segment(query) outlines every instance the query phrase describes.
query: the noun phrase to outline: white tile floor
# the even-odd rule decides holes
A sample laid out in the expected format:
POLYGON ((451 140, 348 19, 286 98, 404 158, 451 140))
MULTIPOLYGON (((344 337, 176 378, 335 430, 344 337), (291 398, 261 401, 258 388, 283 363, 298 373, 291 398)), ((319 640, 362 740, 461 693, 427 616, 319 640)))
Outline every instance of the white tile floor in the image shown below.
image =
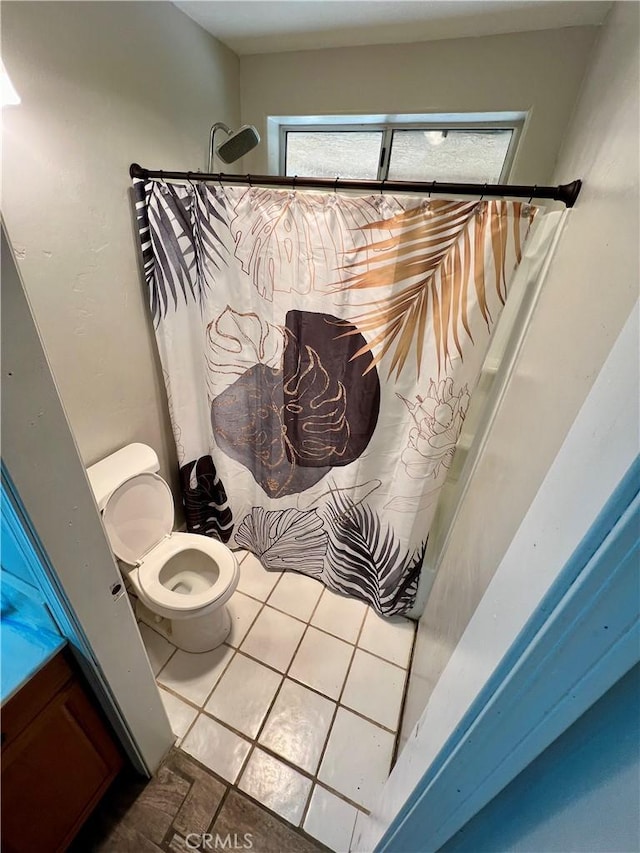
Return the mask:
POLYGON ((268 808, 339 853, 347 852, 358 811, 368 811, 389 773, 414 635, 414 623, 405 619, 382 619, 363 603, 334 594, 317 581, 303 575, 267 572, 253 555, 239 552, 241 580, 229 604, 233 620, 232 632, 224 645, 210 653, 189 654, 175 648, 144 624, 141 631, 178 744, 198 760, 268 808))

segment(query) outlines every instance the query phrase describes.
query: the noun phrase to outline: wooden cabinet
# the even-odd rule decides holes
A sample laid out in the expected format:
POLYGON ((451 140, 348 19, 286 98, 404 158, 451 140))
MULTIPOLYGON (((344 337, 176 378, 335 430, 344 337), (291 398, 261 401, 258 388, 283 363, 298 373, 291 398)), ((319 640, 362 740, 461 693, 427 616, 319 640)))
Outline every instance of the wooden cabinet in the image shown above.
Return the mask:
POLYGON ((120 769, 123 762, 120 750, 96 706, 96 702, 84 685, 65 651, 61 651, 29 680, 2 708, 2 851, 9 853, 64 851, 120 769))

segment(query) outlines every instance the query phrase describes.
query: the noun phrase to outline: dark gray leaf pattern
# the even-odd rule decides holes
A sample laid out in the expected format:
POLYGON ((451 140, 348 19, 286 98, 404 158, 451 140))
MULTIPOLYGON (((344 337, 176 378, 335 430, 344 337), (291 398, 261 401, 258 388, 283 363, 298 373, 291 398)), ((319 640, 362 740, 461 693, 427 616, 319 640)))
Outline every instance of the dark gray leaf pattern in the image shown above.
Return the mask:
POLYGON ((381 522, 377 514, 364 504, 356 504, 340 492, 335 492, 325 509, 329 532, 326 567, 323 579, 327 585, 336 590, 363 599, 382 615, 404 614, 412 605, 416 595, 418 579, 426 548, 426 541, 416 554, 404 553, 392 530, 381 522))
POLYGON ((299 465, 294 454, 288 452, 289 439, 283 426, 282 411, 284 406, 281 370, 276 370, 263 364, 256 364, 214 399, 211 408, 212 431, 218 448, 225 454, 244 466, 269 498, 280 498, 302 492, 316 484, 331 470, 330 466, 310 468, 299 465))
MULTIPOLYGON (((344 338, 342 332, 348 325, 342 319, 326 313, 292 310, 286 314, 287 339, 283 357, 283 391, 284 399, 283 420, 288 440, 287 453, 303 467, 347 466, 360 457, 371 440, 377 424, 380 405, 380 385, 376 368, 367 370, 373 360, 370 355, 362 362, 354 360, 359 349, 367 343, 359 333, 344 338)), ((348 329, 358 332, 349 324, 348 329)))
POLYGON ((134 180, 134 194, 144 276, 148 288, 152 316, 156 324, 171 310, 176 310, 181 300, 187 303, 192 299, 202 305, 207 291, 212 285, 212 275, 226 263, 228 252, 224 237, 229 228, 223 195, 203 184, 195 188, 155 181, 134 180))
POLYGON ((141 179, 133 179, 133 193, 135 208, 136 222, 138 233, 143 275, 149 293, 152 317, 156 317, 159 312, 159 308, 154 281, 155 260, 151 240, 145 188, 145 181, 141 179))
POLYGON ((258 557, 266 569, 279 571, 296 570, 316 577, 322 573, 327 544, 327 535, 323 523, 316 510, 302 511, 292 508, 281 510, 268 511, 260 507, 254 507, 249 515, 244 518, 235 535, 236 542, 250 551, 258 557))
POLYGON ((225 488, 217 472, 211 456, 207 455, 183 465, 180 470, 180 481, 187 528, 188 532, 209 536, 226 543, 230 539, 233 528, 233 516, 228 502, 225 488))
MULTIPOLYGON (((353 363, 353 356, 365 338, 335 336, 338 326, 345 326, 340 319, 324 313, 289 310, 283 334, 285 345, 277 367, 255 362, 211 402, 211 424, 216 443, 223 452, 245 466, 270 498, 279 498, 301 492, 313 486, 335 466, 348 466, 364 452, 375 431, 380 407, 380 386, 376 368, 362 374, 362 365, 353 363)), ((255 315, 234 313, 236 320, 242 319, 242 325, 234 321, 232 333, 223 338, 217 326, 210 349, 218 351, 225 345, 237 355, 248 350, 254 360, 258 358, 258 349, 252 345, 256 326, 248 322, 252 315, 260 324, 260 340, 267 324, 255 315), (251 342, 247 333, 252 327, 251 342)))

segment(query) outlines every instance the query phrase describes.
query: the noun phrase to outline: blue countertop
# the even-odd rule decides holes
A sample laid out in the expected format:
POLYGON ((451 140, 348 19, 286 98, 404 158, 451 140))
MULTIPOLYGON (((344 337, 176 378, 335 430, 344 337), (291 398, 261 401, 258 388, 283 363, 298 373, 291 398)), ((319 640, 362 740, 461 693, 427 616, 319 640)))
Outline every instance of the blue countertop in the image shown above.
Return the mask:
POLYGON ((0 701, 3 705, 15 692, 52 658, 66 644, 66 640, 58 632, 54 623, 45 606, 39 601, 35 600, 11 583, 2 582, 2 600, 0 624, 0 701))

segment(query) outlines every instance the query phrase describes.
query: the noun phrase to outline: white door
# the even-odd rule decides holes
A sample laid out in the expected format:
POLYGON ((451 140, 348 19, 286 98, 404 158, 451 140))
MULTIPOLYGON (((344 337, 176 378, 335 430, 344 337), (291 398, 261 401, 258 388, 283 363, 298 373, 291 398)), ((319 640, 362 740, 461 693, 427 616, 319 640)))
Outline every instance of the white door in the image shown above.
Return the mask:
MULTIPOLYGON (((43 574, 43 590, 56 598, 50 603, 61 625, 135 766, 143 773, 153 773, 174 740, 127 595, 115 588, 123 583, 108 545, 83 465, 72 434, 40 338, 3 224, 1 254, 2 298, 2 453, 4 467, 11 483, 12 501, 24 527, 30 528, 31 540, 39 554, 43 574)), ((52 289, 64 283, 51 281, 52 289)))

